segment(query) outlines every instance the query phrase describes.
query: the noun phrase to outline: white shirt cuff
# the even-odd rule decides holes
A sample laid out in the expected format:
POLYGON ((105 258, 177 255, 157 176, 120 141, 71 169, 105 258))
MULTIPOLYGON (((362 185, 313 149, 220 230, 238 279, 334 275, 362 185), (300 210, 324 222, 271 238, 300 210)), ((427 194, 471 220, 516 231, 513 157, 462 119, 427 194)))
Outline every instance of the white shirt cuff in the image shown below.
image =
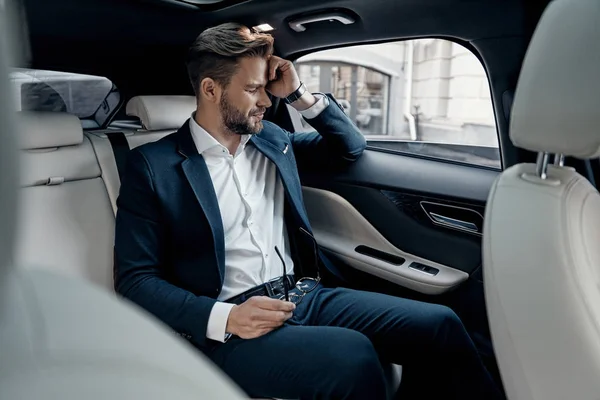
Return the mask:
POLYGON ((226 328, 229 315, 235 304, 231 304, 222 302, 216 302, 211 310, 207 326, 206 338, 224 343, 226 340, 226 328))
POLYGON ((318 100, 311 107, 299 112, 306 119, 312 119, 318 116, 324 109, 328 107, 329 103, 329 98, 322 94, 313 94, 318 100))

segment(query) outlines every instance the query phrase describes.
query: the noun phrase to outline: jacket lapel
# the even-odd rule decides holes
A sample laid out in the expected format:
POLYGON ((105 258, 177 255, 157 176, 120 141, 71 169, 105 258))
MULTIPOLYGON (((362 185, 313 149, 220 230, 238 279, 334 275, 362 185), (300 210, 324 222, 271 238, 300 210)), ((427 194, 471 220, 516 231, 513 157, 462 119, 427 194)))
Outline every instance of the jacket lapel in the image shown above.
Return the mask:
POLYGON ((259 136, 253 136, 250 140, 255 146, 255 147, 275 164, 283 184, 286 197, 291 203, 293 211, 300 220, 302 224, 305 228, 309 228, 309 222, 302 203, 302 196, 301 185, 296 170, 288 158, 290 149, 288 143, 281 143, 281 148, 259 136))
POLYGON ((177 133, 178 139, 178 152, 186 158, 182 163, 183 171, 208 221, 213 238, 220 276, 221 282, 223 283, 225 260, 224 233, 220 211, 216 194, 211 180, 209 171, 204 159, 198 152, 190 132, 188 120, 180 129, 177 133))

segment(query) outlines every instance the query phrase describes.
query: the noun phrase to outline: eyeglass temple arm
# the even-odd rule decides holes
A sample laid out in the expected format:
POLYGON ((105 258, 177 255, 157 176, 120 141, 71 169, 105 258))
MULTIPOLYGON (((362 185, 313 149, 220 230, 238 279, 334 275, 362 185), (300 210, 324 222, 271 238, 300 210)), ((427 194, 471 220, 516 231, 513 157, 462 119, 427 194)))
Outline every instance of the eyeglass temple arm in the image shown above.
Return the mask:
POLYGON ((289 294, 287 278, 287 268, 284 259, 279 250, 277 246, 275 246, 275 250, 278 256, 281 261, 283 268, 283 273, 282 278, 283 276, 283 282, 285 298, 286 301, 289 301, 289 294))

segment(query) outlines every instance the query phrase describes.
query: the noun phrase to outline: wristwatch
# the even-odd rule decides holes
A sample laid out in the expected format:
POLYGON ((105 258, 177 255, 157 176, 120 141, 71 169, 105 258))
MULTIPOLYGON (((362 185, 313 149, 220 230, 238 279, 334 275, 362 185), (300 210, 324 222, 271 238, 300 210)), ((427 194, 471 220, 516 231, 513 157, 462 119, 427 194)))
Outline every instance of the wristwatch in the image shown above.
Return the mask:
POLYGON ((285 98, 284 97, 284 101, 288 104, 291 104, 299 99, 307 90, 306 85, 302 82, 301 82, 299 87, 293 92, 285 98))

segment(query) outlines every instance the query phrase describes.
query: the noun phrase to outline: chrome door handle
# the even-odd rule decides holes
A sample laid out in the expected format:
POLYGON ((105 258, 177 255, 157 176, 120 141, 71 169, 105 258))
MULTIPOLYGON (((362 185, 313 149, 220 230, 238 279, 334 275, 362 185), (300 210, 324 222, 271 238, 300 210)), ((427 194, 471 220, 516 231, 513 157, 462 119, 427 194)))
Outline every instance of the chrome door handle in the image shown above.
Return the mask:
POLYGON ((303 17, 290 21, 289 25, 291 29, 297 32, 302 32, 306 30, 305 25, 310 23, 334 20, 346 25, 351 24, 355 22, 354 18, 350 17, 349 15, 338 12, 332 12, 310 16, 303 17))
POLYGON ((441 215, 436 213, 430 212, 429 214, 432 219, 439 224, 461 230, 477 233, 479 232, 477 225, 471 222, 461 220, 441 215))

